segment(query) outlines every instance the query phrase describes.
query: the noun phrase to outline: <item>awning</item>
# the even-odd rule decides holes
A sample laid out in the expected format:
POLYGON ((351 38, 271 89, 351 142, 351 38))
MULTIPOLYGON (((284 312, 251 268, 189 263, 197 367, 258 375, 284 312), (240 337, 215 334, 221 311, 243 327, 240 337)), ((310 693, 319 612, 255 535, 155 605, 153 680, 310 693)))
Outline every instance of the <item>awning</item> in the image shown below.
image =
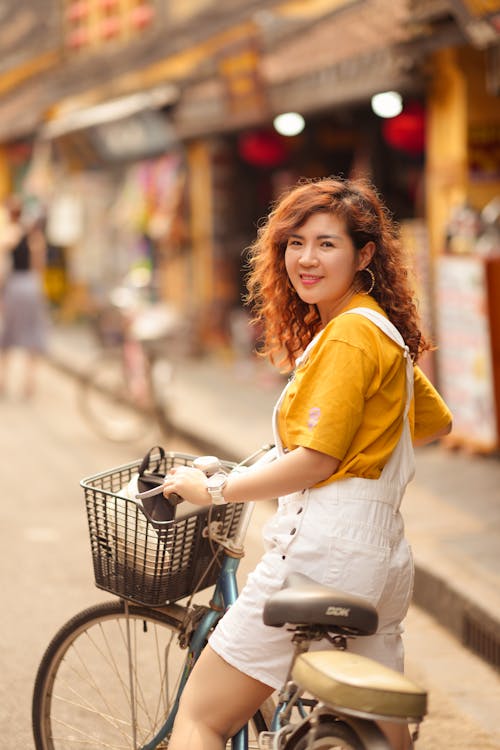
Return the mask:
MULTIPOLYGON (((143 132, 148 128, 159 136, 160 130, 154 122, 161 108, 174 104, 171 121, 181 137, 241 128, 269 120, 272 115, 292 107, 307 111, 359 101, 382 89, 419 87, 419 63, 425 60, 425 49, 431 37, 435 44, 443 43, 442 26, 413 23, 408 0, 304 0, 234 1, 234 15, 224 13, 225 3, 213 1, 202 7, 215 9, 207 24, 196 22, 198 16, 169 30, 164 18, 154 29, 149 43, 138 43, 104 54, 71 58, 53 72, 23 85, 0 102, 0 141, 26 134, 52 111, 41 132, 43 138, 91 137, 107 152, 115 145, 107 133, 117 131, 113 123, 122 122, 129 134, 143 132), (163 105, 153 100, 164 95, 163 105), (248 66, 240 77, 240 64, 248 66)), ((459 33, 448 12, 449 25, 459 33)), ((482 0, 466 0, 468 5, 482 0)))
POLYGON ((175 85, 165 84, 149 91, 139 92, 127 96, 114 99, 97 105, 74 111, 61 115, 43 125, 39 132, 40 138, 45 139, 57 138, 68 133, 89 128, 99 127, 118 122, 125 119, 129 119, 140 113, 156 110, 176 102, 179 97, 179 90, 175 85))

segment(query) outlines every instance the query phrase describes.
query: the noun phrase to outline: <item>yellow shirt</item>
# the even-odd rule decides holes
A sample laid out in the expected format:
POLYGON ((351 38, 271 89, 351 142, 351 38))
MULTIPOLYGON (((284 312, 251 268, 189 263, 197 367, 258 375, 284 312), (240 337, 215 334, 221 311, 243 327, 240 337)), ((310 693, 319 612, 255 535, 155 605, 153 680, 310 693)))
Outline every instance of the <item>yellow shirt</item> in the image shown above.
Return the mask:
MULTIPOLYGON (((377 479, 398 441, 401 433, 406 391, 406 368, 402 349, 373 323, 361 315, 343 315, 332 319, 322 331, 307 358, 297 369, 283 399, 278 416, 278 430, 285 449, 291 450, 300 445, 331 455, 341 461, 338 471, 322 484, 353 476, 377 479)), ((445 403, 419 368, 414 367, 414 395, 409 414, 410 428, 415 439, 431 436, 451 422, 451 415, 445 403)), ((385 314, 373 299, 365 295, 356 295, 344 309, 365 306, 385 314)))

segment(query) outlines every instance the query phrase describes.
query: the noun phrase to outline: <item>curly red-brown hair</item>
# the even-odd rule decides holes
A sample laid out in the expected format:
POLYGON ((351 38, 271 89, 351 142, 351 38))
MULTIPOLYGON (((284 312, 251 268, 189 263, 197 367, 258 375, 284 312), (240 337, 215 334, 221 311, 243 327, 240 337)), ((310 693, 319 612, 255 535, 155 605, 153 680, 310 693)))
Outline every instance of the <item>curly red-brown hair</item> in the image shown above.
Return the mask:
MULTIPOLYGON (((263 334, 260 353, 275 362, 292 367, 296 358, 322 326, 317 306, 303 302, 289 282, 285 266, 285 252, 289 236, 306 222, 312 214, 328 212, 342 219, 357 252, 369 241, 374 242, 375 250, 369 265, 374 275, 375 281, 371 294, 401 333, 415 362, 423 351, 430 348, 420 330, 414 295, 397 228, 375 188, 367 180, 348 180, 333 177, 316 180, 304 180, 280 198, 265 222, 260 226, 256 240, 249 250, 248 260, 250 271, 247 277, 247 303, 252 306, 254 323, 262 327, 263 334)), ((358 282, 361 291, 370 281, 368 274, 361 272, 358 282)))

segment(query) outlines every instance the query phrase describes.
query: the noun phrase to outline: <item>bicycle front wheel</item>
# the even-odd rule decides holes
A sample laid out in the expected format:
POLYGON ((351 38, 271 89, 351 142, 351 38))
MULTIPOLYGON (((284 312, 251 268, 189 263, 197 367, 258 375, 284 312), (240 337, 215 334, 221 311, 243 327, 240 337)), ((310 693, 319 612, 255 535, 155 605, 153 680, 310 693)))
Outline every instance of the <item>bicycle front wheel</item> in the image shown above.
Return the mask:
MULTIPOLYGON (((33 730, 36 750, 119 750, 141 748, 155 736, 164 723, 174 701, 187 652, 178 645, 177 635, 179 622, 173 615, 133 606, 126 614, 124 602, 113 601, 94 606, 73 617, 54 637, 42 659, 35 682, 32 710, 33 730)), ((167 748, 167 739, 156 747, 167 748)))
POLYGON ((109 440, 116 442, 126 442, 139 439, 152 429, 156 418, 149 402, 151 398, 151 389, 149 376, 147 372, 141 390, 135 393, 133 384, 128 381, 125 365, 121 351, 111 350, 100 354, 93 363, 88 374, 81 382, 79 394, 79 402, 82 414, 97 433, 109 440))
POLYGON ((329 719, 322 719, 319 725, 314 728, 307 724, 301 728, 287 740, 284 750, 369 750, 366 745, 362 742, 358 735, 348 724, 343 721, 327 718, 329 719))

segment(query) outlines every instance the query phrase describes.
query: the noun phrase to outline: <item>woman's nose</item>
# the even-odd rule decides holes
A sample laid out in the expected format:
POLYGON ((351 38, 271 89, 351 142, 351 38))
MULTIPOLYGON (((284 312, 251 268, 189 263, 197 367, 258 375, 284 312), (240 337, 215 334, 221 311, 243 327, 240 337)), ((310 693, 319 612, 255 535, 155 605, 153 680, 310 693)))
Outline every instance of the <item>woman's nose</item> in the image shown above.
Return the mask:
POLYGON ((309 244, 304 244, 302 248, 302 252, 300 253, 299 262, 304 265, 317 265, 318 259, 315 250, 313 246, 309 244))

